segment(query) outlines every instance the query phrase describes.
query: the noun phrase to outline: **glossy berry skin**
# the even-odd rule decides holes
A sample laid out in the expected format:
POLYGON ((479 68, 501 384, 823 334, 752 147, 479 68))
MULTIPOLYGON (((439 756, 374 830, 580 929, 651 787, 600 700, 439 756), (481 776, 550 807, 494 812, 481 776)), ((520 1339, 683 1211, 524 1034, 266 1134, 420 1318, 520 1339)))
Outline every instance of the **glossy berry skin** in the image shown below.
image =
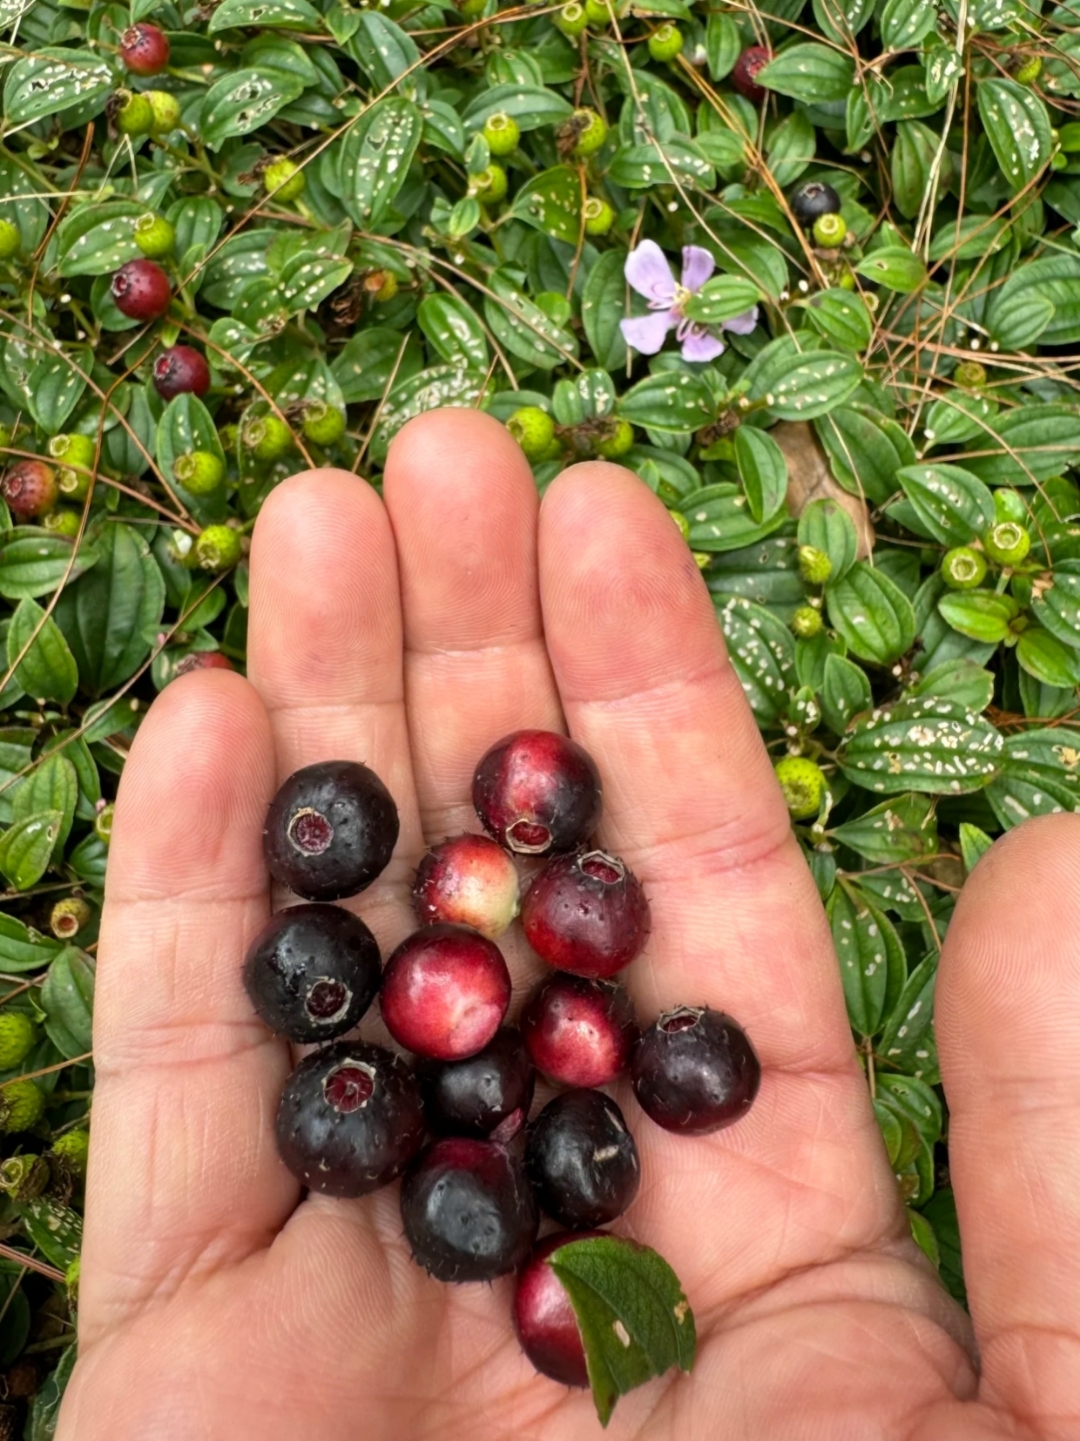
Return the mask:
POLYGON ((528 1052, 536 1068, 554 1082, 573 1087, 595 1087, 608 1083, 628 1067, 631 1053, 640 1033, 631 1001, 625 990, 614 982, 593 980, 558 972, 542 981, 531 993, 522 1012, 520 1025, 528 1052))
POLYGON ((148 212, 135 221, 133 227, 133 240, 144 256, 154 260, 171 254, 175 246, 176 232, 172 224, 163 216, 148 212))
POLYGON ((514 863, 504 850, 486 836, 465 834, 447 840, 429 850, 418 867, 412 891, 415 912, 420 925, 444 922, 472 927, 492 941, 504 933, 519 912, 519 883, 514 863))
POLYGON ((657 1124, 670 1131, 697 1135, 712 1132, 736 1122, 747 1112, 757 1093, 761 1076, 760 1064, 746 1033, 727 1015, 707 1007, 681 1006, 662 1015, 642 1035, 634 1051, 631 1072, 634 1093, 643 1110, 657 1124))
POLYGON ((356 894, 370 885, 388 864, 399 834, 399 818, 395 802, 379 777, 367 767, 357 762, 331 760, 302 768, 287 779, 270 804, 263 835, 264 853, 271 876, 307 900, 329 901, 356 894))
POLYGON ((832 212, 818 217, 814 222, 812 232, 815 243, 822 248, 831 249, 842 245, 848 233, 846 223, 840 214, 832 212))
POLYGON ((772 58, 770 51, 765 47, 753 46, 744 50, 740 55, 732 71, 732 83, 737 92, 755 104, 759 104, 766 98, 767 90, 756 82, 756 75, 772 58))
POLYGON ((606 1233, 596 1232, 557 1232, 539 1242, 518 1278, 513 1307, 513 1324, 519 1343, 538 1373, 567 1386, 584 1387, 589 1385, 584 1348, 576 1317, 567 1292, 549 1262, 550 1256, 562 1247, 576 1241, 596 1238, 606 1233))
POLYGON ((789 201, 790 207, 795 218, 802 226, 810 226, 822 216, 838 214, 841 207, 841 200, 837 191, 831 186, 821 181, 811 180, 800 185, 790 194, 789 201))
POLYGON ((419 1061, 415 1070, 421 1085, 429 1127, 437 1133, 486 1136, 516 1111, 527 1114, 533 1098, 535 1073, 519 1031, 505 1026, 477 1055, 454 1062, 419 1061))
POLYGON ((415 1261, 437 1279, 446 1282, 489 1281, 515 1270, 527 1259, 540 1223, 537 1203, 520 1162, 498 1141, 454 1137, 438 1140, 415 1160, 404 1177, 401 1193, 401 1221, 415 1261))
POLYGON ((340 1040, 313 1053, 300 1063, 286 1083, 277 1112, 276 1133, 280 1155, 291 1172, 309 1189, 336 1196, 359 1196, 380 1188, 399 1176, 423 1145, 425 1129, 420 1091, 414 1075, 401 1059, 381 1047, 340 1040))
POLYGON ((640 1183, 640 1164, 636 1146, 618 1105, 600 1090, 578 1089, 562 1093, 547 1104, 530 1128, 525 1157, 526 1170, 542 1209, 559 1224, 574 1230, 604 1226, 627 1210, 636 1196, 640 1183))
POLYGON ((601 804, 600 777, 594 762, 583 748, 559 733, 524 729, 503 738, 488 750, 477 766, 472 785, 472 802, 485 829, 503 846, 521 854, 542 855, 571 851, 586 840, 599 819, 601 804))
POLYGON ((553 858, 534 879, 522 904, 522 924, 527 940, 540 957, 556 969, 594 978, 610 977, 627 965, 639 954, 649 933, 649 908, 639 881, 622 861, 599 850, 553 858))
POLYGON ((219 669, 233 671, 235 667, 230 659, 220 651, 196 651, 187 653, 176 665, 173 674, 174 678, 199 670, 208 669, 219 669))
POLYGON ((340 907, 315 903, 291 907, 277 912, 249 945, 243 969, 244 985, 256 1011, 269 1029, 297 1043, 331 1040, 353 1028, 368 1010, 378 990, 381 977, 380 956, 375 938, 362 920, 340 907))
POLYGON ((154 260, 138 259, 127 262, 114 273, 110 286, 111 297, 122 314, 140 322, 149 322, 158 319, 168 308, 171 298, 171 287, 164 271, 154 260))
POLYGON ((9 467, 0 480, 0 495, 7 504, 13 518, 19 523, 36 519, 52 510, 58 498, 58 487, 54 470, 42 461, 25 459, 9 467))
POLYGON ((141 22, 130 26, 121 36, 118 54, 123 65, 130 72, 139 76, 146 77, 158 74, 167 67, 170 53, 170 43, 164 32, 157 25, 141 22))
POLYGON ((506 1015, 511 996, 511 982, 505 961, 497 945, 469 927, 440 923, 414 932, 393 952, 385 968, 380 1004, 383 1020, 397 1043, 429 1059, 451 1061, 475 1055, 491 1041, 506 1015))
POLYGON ((202 397, 209 389, 211 377, 208 364, 201 352, 187 345, 176 345, 163 351, 154 362, 152 374, 155 388, 164 399, 169 400, 180 394, 189 393, 202 397))

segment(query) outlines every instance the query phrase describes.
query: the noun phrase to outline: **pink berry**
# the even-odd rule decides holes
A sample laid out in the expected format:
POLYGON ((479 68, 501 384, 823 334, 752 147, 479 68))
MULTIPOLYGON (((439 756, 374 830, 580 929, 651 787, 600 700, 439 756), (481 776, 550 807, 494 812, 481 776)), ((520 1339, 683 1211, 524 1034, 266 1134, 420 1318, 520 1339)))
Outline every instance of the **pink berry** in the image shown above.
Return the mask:
POLYGON ((154 321, 166 312, 171 299, 171 287, 164 271, 156 262, 146 259, 138 259, 127 262, 115 272, 111 280, 110 291, 117 308, 127 317, 142 322, 154 321))
POLYGON ((590 977, 609 977, 624 967, 640 953, 649 932, 649 909, 641 884, 621 860, 599 850, 554 858, 532 882, 522 906, 522 924, 529 943, 545 962, 558 969, 590 977))
POLYGON ((559 972, 543 980, 529 996, 521 1017, 521 1030, 533 1064, 552 1081, 573 1087, 595 1087, 607 1084, 627 1068, 639 1031, 631 1000, 625 990, 615 982, 589 979, 559 972))
POLYGON ((580 1330, 568 1293, 548 1261, 553 1252, 575 1242, 605 1236, 603 1231, 557 1232, 538 1243, 519 1277, 513 1305, 513 1322, 518 1341, 529 1360, 539 1373, 565 1385, 583 1387, 588 1385, 586 1362, 580 1330))
POLYGON ((502 739, 488 750, 477 767, 472 786, 472 800, 484 828, 501 844, 521 854, 540 855, 573 850, 587 839, 599 817, 601 805, 600 777, 594 762, 584 749, 560 733, 524 729, 502 739))
POLYGON ((177 345, 164 350, 153 364, 153 382, 157 391, 164 399, 169 400, 182 393, 193 393, 200 397, 207 393, 211 378, 208 364, 201 352, 187 345, 177 345))
POLYGON ((234 670, 235 668, 231 660, 220 651, 199 651, 188 653, 177 662, 174 671, 174 678, 197 670, 212 669, 234 670))
POLYGON ((492 941, 507 930, 519 910, 519 884, 515 864, 501 847, 484 835, 467 834, 445 841, 431 849, 420 863, 413 886, 413 898, 417 918, 422 925, 443 922, 470 926, 492 941))
POLYGON ((0 481, 0 495, 7 504, 16 522, 32 521, 52 511, 58 497, 58 484, 54 470, 42 461, 26 459, 15 463, 7 470, 0 481))
POLYGON ((707 1007, 680 1006, 664 1014, 639 1038, 632 1059, 632 1081, 637 1102, 655 1123, 670 1131, 703 1134, 728 1126, 746 1114, 758 1091, 761 1075, 760 1063, 746 1033, 727 1015, 707 1007))
POLYGON ((157 25, 141 22, 131 26, 122 33, 119 48, 119 58, 128 71, 139 76, 152 76, 158 74, 167 67, 170 54, 170 43, 164 32, 157 25))
POLYGON ((740 54, 732 73, 732 82, 736 90, 754 104, 759 104, 766 98, 767 90, 756 83, 756 75, 772 58, 770 51, 765 47, 753 46, 746 49, 740 54))
POLYGON ((380 1003, 383 1019, 392 1036, 402 1046, 430 1059, 449 1061, 474 1055, 491 1041, 503 1021, 511 996, 510 976, 499 947, 478 932, 467 927, 442 923, 413 932, 391 955, 384 972, 380 1003))

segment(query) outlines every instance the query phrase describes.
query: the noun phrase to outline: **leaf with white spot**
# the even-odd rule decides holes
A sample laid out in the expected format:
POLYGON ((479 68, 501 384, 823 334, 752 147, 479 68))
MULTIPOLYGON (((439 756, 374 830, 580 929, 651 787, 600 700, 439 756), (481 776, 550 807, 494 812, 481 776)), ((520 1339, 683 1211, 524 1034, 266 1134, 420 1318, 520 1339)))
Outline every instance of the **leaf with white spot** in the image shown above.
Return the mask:
POLYGON ((756 74, 756 80, 759 85, 794 99, 809 102, 845 101, 852 88, 854 77, 854 61, 839 49, 812 42, 787 47, 756 74))
POLYGON ((113 72, 107 63, 85 51, 46 47, 15 62, 8 73, 4 89, 4 110, 9 127, 22 126, 75 106, 90 108, 89 118, 102 109, 113 87, 113 72))
POLYGON ((657 431, 684 433, 698 429, 715 418, 716 408, 711 392, 702 378, 687 371, 671 370, 650 375, 629 389, 619 400, 618 413, 631 423, 657 431))
POLYGON ((578 344, 573 333, 555 321, 526 294, 524 288, 509 271, 495 270, 489 278, 490 295, 484 296, 484 314, 488 325, 501 346, 529 364, 550 370, 577 356, 578 344))
POLYGON ((790 336, 783 336, 767 344, 745 371, 743 379, 749 382, 748 398, 754 402, 766 402, 771 415, 783 420, 809 420, 822 416, 842 403, 857 388, 863 377, 862 367, 853 356, 831 351, 799 351, 790 336))
POLYGON ((880 865, 897 864, 936 854, 938 845, 938 833, 934 799, 910 792, 881 803, 851 820, 831 829, 829 835, 873 863, 880 865))
POLYGON ((1055 563, 1048 585, 1039 584, 1034 587, 1031 605, 1032 613, 1043 627, 1067 646, 1080 648, 1080 561, 1066 560, 1055 563))
POLYGON ((904 467, 897 471, 897 478, 922 523, 935 539, 947 546, 964 545, 987 531, 996 522, 993 495, 981 480, 961 467, 942 463, 904 467))
POLYGON ((880 1039, 875 1049, 877 1055, 888 1065, 929 1085, 936 1085, 940 1080, 934 1024, 934 996, 939 957, 934 950, 911 971, 894 1005, 887 1014, 880 1039))
POLYGON ((759 724, 765 727, 773 724, 786 708, 790 690, 796 685, 795 642, 791 632, 771 611, 744 598, 729 597, 718 608, 718 616, 726 641, 729 657, 759 724))
POLYGON ((1042 170, 1049 160, 1053 147, 1052 128, 1046 106, 1032 89, 1011 79, 994 76, 980 81, 975 88, 978 108, 986 134, 1010 191, 1015 194, 1026 188, 1042 170))
POLYGON ((734 434, 735 457, 752 517, 759 524, 767 523, 783 513, 788 484, 788 471, 786 458, 779 445, 767 432, 744 424, 734 434))
POLYGON ((582 218, 582 185, 578 173, 569 166, 560 165, 545 170, 525 183, 515 195, 509 210, 514 216, 547 235, 570 244, 576 244, 581 236, 582 218))
POLYGON ((211 15, 206 33, 212 33, 231 28, 260 27, 286 27, 303 32, 320 30, 323 17, 305 0, 222 0, 211 15))
POLYGON ((906 973, 904 950, 894 927, 884 913, 841 880, 832 892, 826 908, 839 963, 849 1021, 854 1031, 862 1037, 874 1036, 879 1028, 888 1004, 900 994, 906 973))
POLYGON ((864 561, 856 563, 844 577, 826 586, 825 596, 830 622, 847 643, 852 652, 863 659, 883 666, 899 658, 913 645, 916 634, 914 611, 908 598, 881 569, 864 561))
POLYGON ((200 125, 200 139, 211 150, 218 150, 228 139, 247 134, 270 121, 277 113, 303 93, 303 82, 278 70, 264 72, 254 68, 245 68, 231 72, 211 86, 204 99, 200 125))
POLYGON ((1003 738, 991 722, 949 701, 933 699, 902 700, 879 708, 857 721, 836 751, 837 760, 844 774, 858 786, 886 795, 910 790, 946 794, 963 794, 984 788, 998 775, 1003 759, 1003 738))
POLYGON ((93 363, 93 353, 89 346, 81 345, 68 348, 60 348, 40 359, 31 370, 29 380, 29 408, 40 426, 50 435, 60 432, 78 404, 88 383, 93 363))
POLYGON ((357 224, 366 229, 379 223, 403 185, 422 135, 424 124, 423 115, 415 103, 400 96, 390 96, 371 106, 350 130, 344 142, 340 165, 343 186, 342 199, 348 213, 357 224))
POLYGON ((686 516, 690 527, 688 539, 692 549, 706 553, 713 553, 739 549, 761 539, 785 523, 787 516, 782 506, 761 522, 756 519, 747 493, 734 484, 725 482, 694 492, 687 500, 686 516))

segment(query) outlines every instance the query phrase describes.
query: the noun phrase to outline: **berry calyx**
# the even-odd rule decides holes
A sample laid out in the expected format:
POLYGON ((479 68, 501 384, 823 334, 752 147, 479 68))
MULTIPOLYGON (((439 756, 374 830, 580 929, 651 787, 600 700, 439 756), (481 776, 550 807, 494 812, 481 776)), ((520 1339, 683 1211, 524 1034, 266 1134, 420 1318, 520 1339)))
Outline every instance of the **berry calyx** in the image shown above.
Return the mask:
POLYGON ((559 733, 526 729, 502 738, 485 753, 478 765, 472 782, 472 800, 484 829, 501 844, 520 854, 539 855, 570 851, 587 840, 599 817, 601 806, 600 777, 594 762, 583 748, 559 733))
POLYGON ((116 91, 112 113, 117 129, 121 134, 135 138, 150 134, 154 124, 153 107, 145 95, 127 90, 116 91))
POLYGON ((791 629, 798 638, 808 639, 813 637, 821 632, 824 623, 821 612, 816 606, 803 606, 796 609, 791 620, 791 629))
POLYGON ((388 864, 400 833, 397 806, 382 780, 363 763, 333 760, 302 767, 285 781, 270 804, 263 834, 264 855, 271 876, 307 900, 332 901, 359 893, 372 883, 388 864))
POLYGON ((428 1124, 435 1132, 481 1136, 489 1134, 516 1112, 527 1114, 533 1096, 535 1073, 519 1031, 505 1026, 498 1031, 488 1045, 471 1057, 451 1062, 419 1061, 415 1070, 421 1087, 428 1124))
POLYGON ((508 179, 505 168, 492 161, 484 170, 470 178, 469 194, 475 196, 483 206, 495 205, 505 198, 508 190, 508 179))
POLYGON ((243 982, 257 1014, 271 1030, 296 1043, 323 1041, 342 1035, 358 1023, 373 1002, 381 981, 380 954, 373 934, 360 918, 337 906, 311 903, 287 908, 274 914, 248 948, 243 967, 243 982))
POLYGON ((176 236, 175 228, 165 217, 152 212, 148 212, 136 219, 133 226, 133 238, 136 245, 143 255, 151 259, 159 259, 169 255, 173 252, 176 236))
POLYGON ((270 413, 260 416, 250 417, 244 422, 240 434, 241 443, 256 460, 268 463, 281 458, 293 447, 293 437, 289 425, 277 415, 270 413))
POLYGON ((65 941, 70 940, 75 936, 89 923, 93 916, 93 910, 83 898, 75 896, 70 896, 57 901, 51 909, 49 924, 52 934, 57 938, 65 941))
POLYGON ((158 74, 167 67, 170 53, 170 43, 164 32, 157 25, 141 22, 128 27, 121 36, 118 52, 120 61, 128 71, 139 76, 146 77, 158 74))
POLYGON ((587 27, 588 21, 585 7, 576 0, 569 0, 556 14, 553 18, 553 22, 563 35, 568 38, 573 39, 582 34, 587 27))
POLYGON ((27 1130, 35 1125, 43 1117, 45 1106, 45 1095, 32 1079, 10 1081, 0 1087, 0 1132, 11 1133, 27 1130))
POLYGON ((181 107, 177 98, 171 92, 156 90, 143 91, 153 110, 153 124, 151 133, 156 136, 164 135, 179 127, 181 120, 181 107))
POLYGON ((568 1244, 605 1235, 602 1231, 590 1232, 557 1232, 539 1242, 518 1278, 513 1307, 513 1323, 519 1344, 538 1373, 567 1386, 586 1387, 589 1383, 584 1347, 575 1312, 565 1287, 549 1263, 552 1254, 568 1244))
POLYGON ((394 1039, 403 1047, 429 1059, 448 1061, 472 1056, 489 1044, 505 1018, 511 996, 511 981, 502 953, 492 941, 466 926, 442 923, 425 927, 405 939, 389 958, 383 976, 380 1005, 383 1020, 394 1039))
POLYGON ((829 213, 818 217, 813 224, 812 232, 815 243, 821 248, 835 248, 843 244, 848 232, 846 223, 841 215, 837 213, 829 213))
POLYGON ((798 552, 798 563, 801 576, 807 584, 818 586, 824 585, 832 574, 832 564, 829 556, 818 548, 808 545, 800 545, 798 552))
POLYGON ((59 1136, 53 1141, 48 1153, 49 1158, 58 1160, 66 1171, 78 1179, 84 1179, 87 1173, 90 1137, 88 1130, 84 1127, 80 1126, 59 1136))
POLYGON ((826 778, 818 765, 807 757, 788 756, 775 763, 774 770, 790 814, 796 819, 806 819, 817 815, 827 790, 826 778))
POLYGON ((527 940, 540 957, 557 970, 595 978, 608 978, 629 964, 642 950, 649 932, 649 909, 641 884, 621 859, 598 850, 553 858, 534 879, 522 903, 522 925, 527 940))
POLYGON ((119 311, 129 318, 144 323, 158 319, 168 308, 171 298, 171 287, 167 276, 159 265, 147 258, 128 261, 115 272, 110 283, 110 294, 119 311))
POLYGON ((766 98, 767 90, 756 82, 756 76, 772 58, 771 53, 767 48, 759 46, 751 46, 742 51, 732 71, 732 83, 737 92, 755 104, 759 104, 766 98))
POLYGON ((596 237, 606 235, 611 229, 615 220, 615 211, 607 201, 598 196, 590 196, 586 199, 583 209, 584 228, 587 235, 596 237))
POLYGON ((110 842, 115 813, 115 803, 110 802, 100 807, 95 813, 93 828, 95 834, 101 842, 107 846, 110 842))
MULTIPOLYGON (((58 507, 43 518, 42 525, 48 532, 69 538, 73 538, 78 534, 81 523, 81 518, 78 512, 58 507)), ((66 472, 73 475, 76 472, 66 472)), ((60 477, 64 475, 62 470, 60 477)))
POLYGON ((10 1196, 15 1202, 25 1202, 35 1198, 43 1193, 51 1178, 51 1172, 48 1163, 40 1156, 25 1153, 9 1157, 0 1164, 0 1192, 10 1196))
POLYGON ((521 1016, 521 1031, 532 1062, 549 1080, 572 1087, 595 1087, 608 1083, 625 1070, 640 1032, 630 997, 622 987, 611 981, 600 981, 558 972, 542 981, 529 995, 521 1016))
POLYGON ((1031 547, 1030 533, 1022 526, 1012 521, 1006 521, 995 524, 982 538, 983 548, 989 559, 1000 565, 1010 567, 1018 565, 1027 557, 1031 547))
POLYGON ((199 568, 214 573, 219 573, 229 570, 237 564, 242 552, 240 536, 236 530, 225 524, 207 526, 197 537, 191 551, 192 568, 199 568))
POLYGON ((636 1145, 618 1105, 602 1091, 576 1088, 550 1100, 530 1127, 525 1156, 526 1170, 542 1209, 561 1225, 576 1230, 597 1227, 614 1220, 630 1207, 639 1190, 641 1170, 636 1145))
POLYGON ((8 506, 13 518, 20 523, 37 519, 51 511, 55 505, 58 497, 58 489, 55 471, 42 461, 27 459, 17 462, 8 468, 0 482, 0 494, 8 506))
POLYGON ((746 1113, 760 1088, 761 1065, 745 1032, 727 1015, 707 1007, 681 1006, 662 1015, 642 1035, 634 1051, 630 1073, 636 1099, 651 1120, 666 1130, 704 1135, 734 1123, 746 1113))
POLYGON ((664 23, 648 38, 647 47, 651 58, 658 62, 672 61, 682 50, 685 39, 677 26, 671 23, 664 23))
POLYGON ((0 1071, 7 1071, 21 1065, 37 1043, 38 1033, 30 1017, 20 1012, 5 1010, 0 1013, 0 1071))
POLYGON ((355 1197, 373 1192, 399 1176, 420 1149, 425 1132, 421 1095, 415 1076, 400 1058, 380 1047, 351 1041, 337 1041, 316 1051, 301 1062, 286 1083, 277 1112, 276 1133, 279 1151, 287 1167, 306 1187, 324 1194, 355 1197))
POLYGON ((519 881, 514 863, 504 850, 486 836, 467 834, 443 842, 429 850, 418 867, 412 890, 415 913, 421 925, 444 922, 471 927, 492 941, 506 931, 519 911, 519 881))
POLYGON ((789 202, 792 213, 799 224, 805 227, 810 226, 821 217, 839 213, 841 206, 840 196, 834 188, 823 181, 811 180, 800 185, 790 193, 789 202))
POLYGON ((531 461, 541 459, 555 437, 554 421, 546 411, 536 406, 525 406, 516 411, 506 422, 507 429, 518 443, 527 458, 531 461))
POLYGON ((959 363, 953 373, 953 380, 960 388, 971 391, 981 390, 986 385, 988 378, 987 372, 982 363, 978 361, 966 360, 959 363))
POLYGON ((293 161, 286 157, 279 157, 266 165, 262 172, 262 182, 267 193, 279 202, 286 203, 295 199, 306 189, 306 178, 302 169, 293 161))
POLYGON ((571 128, 574 138, 572 153, 575 157, 584 158, 592 155, 599 151, 605 142, 608 134, 608 125, 601 115, 590 107, 576 109, 567 124, 571 128))
POLYGON ((514 118, 502 111, 488 117, 484 125, 482 133, 487 143, 490 154, 497 157, 504 157, 513 153, 517 148, 520 138, 520 127, 514 118))
POLYGON ((965 590, 977 588, 985 578, 987 570, 987 563, 983 554, 968 546, 961 546, 948 550, 941 561, 941 573, 946 585, 955 590, 965 590))
POLYGON ((216 453, 201 450, 187 453, 176 458, 173 465, 173 471, 177 482, 193 496, 208 495, 218 488, 224 480, 226 471, 225 464, 216 453))
POLYGON ((209 390, 211 378, 208 364, 202 353, 190 346, 176 345, 161 352, 153 364, 152 375, 155 390, 167 401, 185 393, 193 393, 201 398, 209 390))
POLYGON ((616 460, 622 458, 633 448, 635 441, 634 430, 631 423, 622 418, 616 418, 609 421, 610 433, 595 444, 596 455, 609 460, 616 460))
POLYGON ((0 261, 5 261, 14 257, 19 251, 21 244, 21 236, 17 226, 7 219, 0 219, 0 261))
POLYGON ((304 435, 307 439, 320 446, 327 447, 337 444, 346 434, 346 417, 340 409, 321 399, 316 399, 307 403, 303 412, 302 429, 304 435))

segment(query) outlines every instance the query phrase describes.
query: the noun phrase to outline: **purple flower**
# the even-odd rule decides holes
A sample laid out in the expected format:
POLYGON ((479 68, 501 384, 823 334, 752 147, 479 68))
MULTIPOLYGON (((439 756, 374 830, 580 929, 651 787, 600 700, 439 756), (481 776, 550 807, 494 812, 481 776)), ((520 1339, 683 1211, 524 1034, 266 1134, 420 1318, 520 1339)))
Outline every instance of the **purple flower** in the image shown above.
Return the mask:
POLYGON ((713 331, 726 329, 738 334, 748 334, 758 323, 757 305, 718 326, 708 327, 686 318, 683 308, 687 300, 705 284, 715 270, 715 261, 707 250, 693 245, 684 247, 681 279, 677 283, 661 248, 653 240, 645 240, 628 254, 624 272, 629 285, 647 300, 650 314, 620 321, 623 338, 642 354, 653 355, 661 350, 669 330, 675 328, 684 360, 703 362, 711 361, 723 353, 726 345, 713 331))

